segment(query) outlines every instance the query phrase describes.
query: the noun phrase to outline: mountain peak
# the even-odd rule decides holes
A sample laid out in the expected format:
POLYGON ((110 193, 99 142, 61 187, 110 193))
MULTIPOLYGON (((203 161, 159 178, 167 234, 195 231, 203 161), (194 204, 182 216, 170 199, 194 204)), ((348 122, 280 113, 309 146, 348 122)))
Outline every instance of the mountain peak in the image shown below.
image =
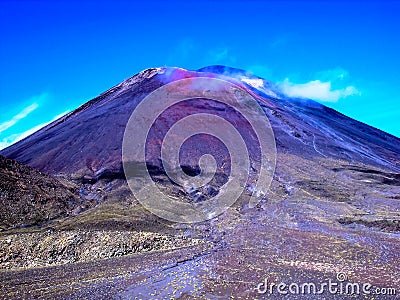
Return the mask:
POLYGON ((196 71, 175 67, 149 68, 125 80, 63 117, 23 140, 1 151, 3 155, 15 159, 44 171, 54 174, 66 171, 93 176, 84 164, 87 158, 98 162, 100 168, 108 168, 119 172, 121 159, 121 144, 125 125, 136 106, 145 96, 167 83, 186 78, 205 77, 224 79, 239 84, 248 91, 252 92, 262 106, 274 129, 278 144, 292 153, 303 156, 319 156, 332 157, 378 165, 383 165, 392 169, 399 169, 400 164, 397 160, 399 151, 398 139, 371 127, 351 119, 331 109, 327 110, 323 105, 311 105, 309 101, 300 101, 282 95, 276 86, 265 80, 240 69, 219 65, 203 67, 196 71))

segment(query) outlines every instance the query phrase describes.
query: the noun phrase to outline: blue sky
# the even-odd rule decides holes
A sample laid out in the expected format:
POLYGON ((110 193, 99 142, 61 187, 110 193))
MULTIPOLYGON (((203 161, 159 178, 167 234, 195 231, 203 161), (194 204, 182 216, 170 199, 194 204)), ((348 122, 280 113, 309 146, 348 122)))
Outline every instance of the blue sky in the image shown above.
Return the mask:
POLYGON ((146 68, 164 66, 177 66, 189 69, 196 69, 207 65, 222 64, 249 70, 262 77, 279 83, 288 94, 315 98, 321 102, 349 116, 400 137, 400 76, 399 1, 158 1, 153 2, 121 1, 13 1, 1 0, 0 5, 0 149, 25 136, 62 114, 71 110, 125 79, 146 68))

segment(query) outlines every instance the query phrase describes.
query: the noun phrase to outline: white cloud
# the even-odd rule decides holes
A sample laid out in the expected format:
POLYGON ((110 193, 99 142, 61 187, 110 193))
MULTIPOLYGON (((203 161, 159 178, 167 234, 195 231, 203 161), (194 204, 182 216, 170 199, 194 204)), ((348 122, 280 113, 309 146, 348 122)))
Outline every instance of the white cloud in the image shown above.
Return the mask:
POLYGON ((278 97, 271 89, 267 88, 264 87, 264 80, 260 78, 249 78, 244 76, 240 76, 239 79, 244 82, 251 86, 268 95, 275 98, 279 98, 278 97))
POLYGON ((11 119, 0 124, 0 133, 1 133, 9 128, 13 126, 19 121, 23 119, 28 116, 28 115, 39 107, 40 106, 36 103, 34 103, 25 108, 19 113, 11 118, 11 119))
POLYGON ((262 79, 256 78, 252 78, 242 77, 241 80, 246 83, 254 87, 255 88, 260 88, 264 86, 264 81, 262 79))
POLYGON ((283 83, 280 84, 282 91, 287 95, 291 97, 309 98, 311 99, 328 102, 337 102, 339 99, 354 95, 362 95, 354 86, 348 86, 342 89, 338 89, 334 90, 332 88, 331 81, 323 82, 319 80, 316 80, 301 84, 296 84, 291 82, 286 78, 283 83))
POLYGON ((69 112, 69 110, 57 115, 54 117, 49 121, 38 125, 26 131, 21 133, 13 134, 5 138, 4 137, 2 141, 0 141, 0 150, 1 150, 25 138, 46 126, 52 122, 63 116, 69 112))

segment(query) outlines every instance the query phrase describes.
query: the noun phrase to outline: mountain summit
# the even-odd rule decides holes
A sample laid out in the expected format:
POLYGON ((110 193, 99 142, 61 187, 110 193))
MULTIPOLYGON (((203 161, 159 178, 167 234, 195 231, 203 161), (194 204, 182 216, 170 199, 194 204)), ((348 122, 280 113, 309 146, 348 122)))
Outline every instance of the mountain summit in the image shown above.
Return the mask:
POLYGON ((186 78, 197 77, 215 77, 233 81, 255 95, 270 121, 274 131, 279 152, 287 152, 307 158, 314 157, 329 157, 380 166, 396 171, 400 170, 399 156, 400 150, 398 138, 345 116, 336 111, 311 100, 288 98, 272 83, 250 74, 243 70, 222 66, 210 66, 194 71, 177 68, 159 68, 147 69, 115 86, 68 114, 53 122, 27 138, 1 151, 2 155, 29 165, 47 173, 54 174, 62 173, 97 176, 105 170, 116 172, 120 168, 122 139, 126 123, 135 108, 145 96, 166 83, 186 78))

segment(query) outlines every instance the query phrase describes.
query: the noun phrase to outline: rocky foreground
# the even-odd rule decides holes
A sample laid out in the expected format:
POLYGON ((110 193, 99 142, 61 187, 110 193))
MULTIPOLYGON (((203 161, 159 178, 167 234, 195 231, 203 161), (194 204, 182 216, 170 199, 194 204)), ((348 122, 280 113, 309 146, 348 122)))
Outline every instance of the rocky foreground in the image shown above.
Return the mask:
POLYGON ((147 232, 111 231, 85 231, 81 230, 59 231, 49 229, 46 231, 41 231, 30 233, 26 233, 12 234, 0 237, 0 268, 5 269, 12 269, 53 266, 79 262, 86 262, 150 251, 180 248, 196 245, 203 241, 196 239, 188 239, 184 237, 176 237, 147 232))

